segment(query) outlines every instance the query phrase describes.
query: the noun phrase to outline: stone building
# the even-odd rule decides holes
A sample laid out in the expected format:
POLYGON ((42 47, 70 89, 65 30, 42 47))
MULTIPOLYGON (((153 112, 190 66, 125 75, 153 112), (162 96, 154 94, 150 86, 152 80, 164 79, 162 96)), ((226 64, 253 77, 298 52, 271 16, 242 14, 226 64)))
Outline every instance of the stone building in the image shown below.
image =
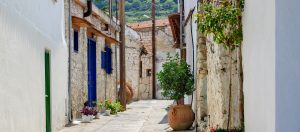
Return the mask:
MULTIPOLYGON (((128 26, 135 30, 138 34, 140 38, 141 44, 138 48, 139 48, 139 56, 136 52, 136 59, 138 56, 140 61, 135 62, 137 67, 138 65, 139 67, 139 82, 138 95, 139 99, 151 99, 152 97, 152 71, 151 73, 152 67, 152 21, 143 21, 145 22, 141 22, 128 24, 128 26)), ((162 64, 166 61, 167 55, 168 54, 173 55, 177 52, 175 48, 173 48, 173 40, 170 27, 169 24, 168 19, 163 19, 161 20, 156 20, 156 73, 157 73, 161 70, 162 66, 162 64)), ((157 99, 162 99, 164 98, 160 95, 161 91, 158 80, 156 82, 156 95, 157 99)))
POLYGON ((139 91, 140 83, 139 85, 140 75, 140 63, 141 55, 140 57, 141 51, 141 39, 139 33, 129 27, 126 26, 125 31, 125 38, 126 44, 125 48, 126 64, 126 81, 130 84, 131 84, 133 91, 133 100, 138 100, 140 99, 139 95, 139 91))
MULTIPOLYGON (((197 24, 192 15, 198 13, 197 4, 198 0, 184 1, 184 13, 185 19, 183 23, 185 32, 183 49, 187 51, 182 53, 186 58, 187 62, 191 67, 194 72, 196 90, 193 95, 194 97, 190 96, 185 98, 185 103, 189 104, 192 103, 196 116, 196 121, 201 131, 209 131, 209 127, 214 127, 227 128, 228 122, 231 129, 243 127, 244 114, 243 111, 243 85, 242 80, 243 76, 242 73, 241 50, 239 49, 231 52, 214 43, 211 36, 201 36, 197 30, 197 24)), ((175 45, 180 41, 179 27, 180 20, 179 13, 170 16, 171 24, 174 34, 175 45)))
MULTIPOLYGON (((70 74, 71 82, 71 94, 72 114, 74 119, 81 117, 80 109, 81 110, 85 101, 89 101, 90 104, 93 101, 103 101, 107 99, 115 100, 117 97, 117 82, 116 53, 116 47, 118 43, 117 36, 119 27, 116 23, 109 18, 110 17, 100 10, 94 5, 92 5, 92 14, 87 17, 83 17, 86 10, 86 5, 87 5, 85 0, 74 0, 71 4, 72 27, 71 32, 71 63, 70 61, 71 69, 71 76, 70 74)), ((66 1, 65 6, 66 16, 66 25, 68 25, 68 4, 66 1)), ((69 41, 68 30, 68 26, 66 26, 66 37, 69 41)))

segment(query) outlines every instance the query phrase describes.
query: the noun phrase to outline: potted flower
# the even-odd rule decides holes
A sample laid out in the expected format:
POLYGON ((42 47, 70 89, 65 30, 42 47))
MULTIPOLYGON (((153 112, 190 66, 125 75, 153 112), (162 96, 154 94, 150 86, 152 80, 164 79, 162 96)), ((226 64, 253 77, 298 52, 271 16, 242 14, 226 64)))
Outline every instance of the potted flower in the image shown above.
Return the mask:
POLYGON ((88 106, 84 106, 82 110, 81 109, 82 117, 82 122, 88 123, 88 122, 92 121, 93 117, 92 113, 89 107, 88 106))
POLYGON ((101 115, 100 110, 101 110, 99 106, 100 102, 99 104, 98 101, 94 101, 92 102, 92 106, 93 106, 95 107, 91 107, 91 111, 94 119, 100 119, 100 113, 101 115))
POLYGON ((93 107, 91 108, 91 112, 92 114, 94 119, 100 119, 100 113, 98 113, 97 108, 98 107, 93 107))
POLYGON ((104 104, 105 108, 105 114, 106 116, 110 116, 111 112, 112 107, 111 109, 112 105, 112 101, 110 100, 105 100, 104 104))
POLYGON ((106 108, 105 110, 105 104, 101 101, 99 102, 97 102, 97 106, 99 111, 99 113, 105 113, 106 108))
POLYGON ((185 95, 190 95, 192 94, 194 90, 193 81, 193 76, 190 70, 190 68, 186 61, 182 59, 180 59, 178 54, 171 58, 169 54, 167 60, 163 65, 163 69, 157 74, 160 85, 162 89, 162 95, 165 97, 175 100, 177 103, 177 105, 172 105, 169 110, 168 115, 168 122, 170 126, 174 130, 184 130, 189 128, 192 126, 195 116, 193 111, 191 107, 191 105, 184 105, 183 99, 185 95))

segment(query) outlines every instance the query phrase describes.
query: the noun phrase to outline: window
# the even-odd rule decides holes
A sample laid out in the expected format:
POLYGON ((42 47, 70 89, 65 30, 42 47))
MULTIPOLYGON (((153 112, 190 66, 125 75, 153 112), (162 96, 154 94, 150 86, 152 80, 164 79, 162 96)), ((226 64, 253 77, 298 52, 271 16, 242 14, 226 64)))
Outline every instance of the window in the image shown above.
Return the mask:
POLYGON ((147 69, 146 72, 147 76, 151 76, 151 69, 147 69))
POLYGON ((139 72, 140 78, 142 78, 142 61, 140 61, 140 65, 139 63, 140 67, 139 72))
POLYGON ((74 52, 78 53, 79 50, 78 45, 78 31, 74 31, 74 52))

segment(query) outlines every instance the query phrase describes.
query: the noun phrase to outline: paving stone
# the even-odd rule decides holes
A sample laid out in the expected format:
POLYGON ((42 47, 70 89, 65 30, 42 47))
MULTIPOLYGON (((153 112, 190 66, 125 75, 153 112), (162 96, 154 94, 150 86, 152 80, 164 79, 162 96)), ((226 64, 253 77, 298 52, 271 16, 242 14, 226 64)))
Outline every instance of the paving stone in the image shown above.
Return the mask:
POLYGON ((127 110, 125 112, 121 112, 117 115, 105 116, 101 116, 100 119, 93 120, 91 123, 81 123, 77 125, 69 127, 66 127, 59 132, 162 132, 171 131, 168 125, 167 120, 167 112, 166 108, 173 103, 173 101, 167 100, 143 100, 141 101, 133 102, 127 106, 127 110))

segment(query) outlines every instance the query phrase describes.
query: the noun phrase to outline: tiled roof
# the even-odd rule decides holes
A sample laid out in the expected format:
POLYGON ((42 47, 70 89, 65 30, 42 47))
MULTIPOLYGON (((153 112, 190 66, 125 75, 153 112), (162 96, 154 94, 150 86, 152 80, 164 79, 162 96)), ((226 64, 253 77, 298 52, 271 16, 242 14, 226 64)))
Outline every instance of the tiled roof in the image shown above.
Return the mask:
MULTIPOLYGON (((151 28, 152 26, 152 22, 151 20, 149 21, 145 21, 143 22, 131 23, 127 25, 133 29, 138 30, 139 30, 147 28, 151 28)), ((169 20, 167 19, 163 19, 159 20, 156 20, 156 27, 161 27, 168 26, 169 24, 169 20)))

